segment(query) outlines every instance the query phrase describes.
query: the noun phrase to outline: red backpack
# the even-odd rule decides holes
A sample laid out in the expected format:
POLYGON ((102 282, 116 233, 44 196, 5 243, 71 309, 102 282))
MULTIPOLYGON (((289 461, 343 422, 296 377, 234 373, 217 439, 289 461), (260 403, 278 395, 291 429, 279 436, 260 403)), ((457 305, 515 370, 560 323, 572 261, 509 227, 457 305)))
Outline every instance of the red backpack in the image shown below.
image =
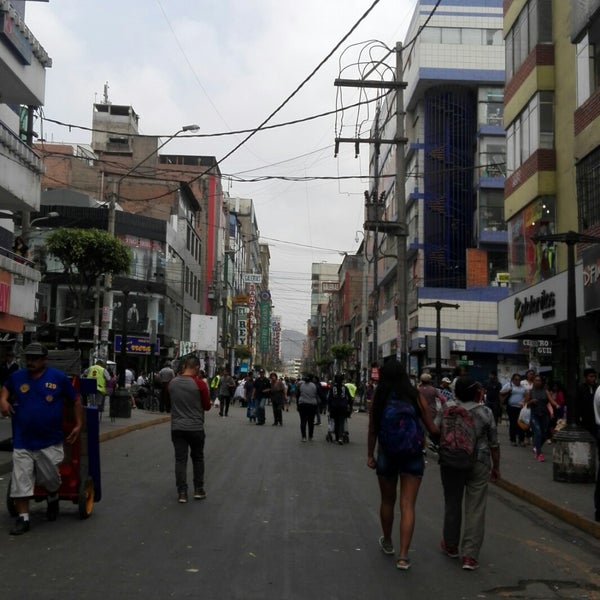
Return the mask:
POLYGON ((471 410, 478 405, 467 408, 463 405, 452 402, 447 404, 443 409, 440 426, 439 461, 441 465, 460 470, 466 470, 472 467, 476 458, 477 434, 474 420, 471 410))

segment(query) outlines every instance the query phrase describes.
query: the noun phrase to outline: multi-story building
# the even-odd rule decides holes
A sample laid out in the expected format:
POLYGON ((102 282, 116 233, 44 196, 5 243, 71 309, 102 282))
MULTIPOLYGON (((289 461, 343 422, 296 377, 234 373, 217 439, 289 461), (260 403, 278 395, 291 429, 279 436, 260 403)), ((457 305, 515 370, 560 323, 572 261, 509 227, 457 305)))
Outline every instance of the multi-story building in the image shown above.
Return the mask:
MULTIPOLYGON (((509 230, 509 268, 513 295, 499 305, 500 333, 507 338, 518 339, 528 350, 533 367, 552 367, 554 376, 565 382, 567 326, 567 244, 535 241, 535 236, 570 232, 600 235, 600 2, 596 0, 504 0, 504 28, 506 44, 506 79, 504 121, 507 133, 507 179, 505 189, 505 213, 509 230)), ((578 258, 575 274, 579 341, 579 365, 599 368, 598 349, 598 283, 597 268, 600 246, 578 244, 578 258)))
MULTIPOLYGON (((159 154, 160 149, 173 135, 160 145, 158 136, 140 136, 138 129, 138 117, 132 107, 111 104, 105 97, 105 102, 94 105, 92 146, 48 143, 41 139, 35 147, 43 159, 46 169, 42 184, 47 193, 57 194, 47 201, 54 211, 73 190, 84 193, 100 200, 104 215, 96 220, 96 226, 110 229, 110 206, 114 206, 116 216, 121 210, 133 216, 138 215, 162 223, 160 237, 143 236, 135 229, 114 232, 133 248, 132 279, 136 279, 137 270, 146 268, 142 265, 156 249, 165 268, 150 270, 145 275, 147 284, 159 289, 164 283, 165 300, 163 312, 150 322, 163 320, 170 329, 164 338, 172 343, 189 340, 191 314, 216 314, 223 301, 221 287, 227 228, 219 171, 214 157, 159 154)), ((108 303, 112 329, 113 306, 122 291, 116 284, 120 283, 130 288, 129 304, 143 303, 147 290, 120 280, 114 281, 108 303)))
MULTIPOLYGON (((440 335, 449 351, 442 356, 445 371, 458 364, 468 364, 473 376, 484 377, 490 369, 512 370, 516 343, 498 340, 497 301, 507 295, 507 233, 504 219, 503 190, 505 171, 505 140, 502 120, 504 75, 504 61, 502 0, 437 1, 419 0, 406 36, 415 42, 403 49, 405 130, 408 141, 405 154, 406 173, 405 192, 407 271, 407 348, 412 372, 435 365, 435 358, 427 349, 427 339, 440 335), (422 305, 437 303, 458 304, 460 309, 441 311, 441 330, 437 331, 437 310, 422 305)), ((394 237, 376 232, 378 257, 372 264, 377 282, 374 305, 379 360, 404 352, 397 325, 399 299, 394 237)), ((383 220, 396 221, 395 178, 385 176, 395 172, 395 146, 382 144, 372 150, 371 168, 380 188, 369 192, 374 198, 383 200, 383 220)), ((395 91, 379 106, 371 138, 395 139, 395 91)), ((435 343, 428 346, 435 352, 435 343)))
POLYGON ((314 371, 320 362, 326 358, 328 346, 334 342, 334 335, 332 323, 328 310, 331 294, 337 294, 339 289, 338 264, 322 262, 312 264, 311 282, 311 315, 307 337, 307 352, 306 356, 307 368, 314 371))
POLYGON ((35 305, 40 273, 34 268, 22 246, 15 245, 15 230, 14 221, 17 214, 23 214, 23 230, 24 246, 28 245, 30 211, 38 211, 40 204, 40 175, 43 170, 43 165, 32 149, 34 130, 35 110, 44 104, 46 70, 52 66, 52 61, 24 22, 24 3, 18 3, 15 8, 11 2, 0 0, 0 207, 2 211, 0 215, 0 340, 6 344, 11 344, 20 339, 27 322, 33 321, 35 314, 35 305))

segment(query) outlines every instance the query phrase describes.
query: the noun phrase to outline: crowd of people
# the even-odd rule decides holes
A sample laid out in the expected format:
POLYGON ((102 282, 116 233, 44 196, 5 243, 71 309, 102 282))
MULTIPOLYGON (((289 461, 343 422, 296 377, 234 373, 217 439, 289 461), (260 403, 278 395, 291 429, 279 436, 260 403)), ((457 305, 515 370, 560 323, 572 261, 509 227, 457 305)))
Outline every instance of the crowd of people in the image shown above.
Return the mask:
MULTIPOLYGON (((380 490, 381 550, 386 554, 394 554, 392 530, 397 491, 400 496, 400 548, 395 567, 406 571, 411 565, 407 554, 415 524, 415 505, 423 470, 423 456, 427 442, 425 428, 430 439, 430 446, 438 455, 444 500, 444 511, 440 549, 450 558, 461 558, 463 570, 477 570, 480 549, 483 543, 488 482, 500 478, 500 456, 497 425, 505 415, 508 421, 508 440, 511 445, 532 448, 535 461, 544 462, 543 444, 551 444, 554 433, 566 423, 565 393, 559 382, 547 380, 530 368, 523 377, 516 372, 502 385, 495 371, 490 372, 486 381, 482 383, 470 378, 464 367, 457 368, 451 377, 442 377, 438 387, 433 385, 431 373, 423 372, 415 385, 398 361, 392 360, 381 368, 369 416, 367 465, 376 471, 380 490)), ((574 403, 572 420, 590 433, 597 442, 600 463, 600 390, 595 369, 584 370, 574 403)), ((596 521, 600 521, 600 475, 596 480, 594 500, 596 521)))
MULTIPOLYGON (((296 404, 301 442, 311 442, 323 415, 327 415, 327 441, 343 445, 349 441, 348 423, 356 400, 369 408, 367 466, 375 470, 380 492, 381 550, 386 554, 395 554, 392 533, 395 505, 399 496, 400 520, 400 546, 395 568, 406 571, 412 565, 408 553, 415 525, 415 506, 424 469, 424 454, 428 446, 438 453, 444 508, 440 549, 450 558, 460 558, 464 571, 479 568, 479 554, 483 541, 488 481, 500 477, 500 456, 497 424, 505 417, 508 421, 508 442, 514 446, 532 447, 536 461, 544 462, 543 449, 566 418, 565 394, 560 383, 545 381, 541 374, 528 369, 523 378, 515 372, 503 385, 494 371, 481 383, 469 377, 463 366, 434 385, 432 374, 424 371, 415 383, 397 360, 390 360, 380 368, 378 381, 356 386, 339 373, 328 383, 309 373, 297 380, 260 369, 235 377, 225 367, 209 380, 197 357, 189 355, 174 366, 169 361, 150 377, 127 370, 123 376, 125 390, 135 385, 156 388, 160 396, 160 410, 171 414, 171 435, 175 459, 175 482, 179 504, 188 502, 187 465, 190 457, 193 469, 193 498, 199 500, 205 499, 204 474, 205 413, 214 407, 224 419, 237 401, 244 409, 249 423, 264 427, 270 414, 272 427, 283 427, 285 414, 296 404)), ((76 441, 81 427, 81 404, 70 380, 47 364, 47 349, 36 342, 25 349, 26 367, 21 370, 10 352, 1 366, 0 412, 13 418, 15 437, 11 494, 19 516, 10 534, 19 535, 29 530, 28 501, 35 483, 45 486, 48 492, 47 519, 56 520, 63 444, 76 441), (73 403, 78 421, 65 440, 59 416, 65 402, 73 403)), ((595 369, 586 369, 573 406, 574 420, 599 441, 600 437, 600 390, 595 369)), ((102 360, 96 360, 82 375, 96 380, 95 406, 103 404, 117 385, 117 377, 102 360)), ((600 481, 595 488, 595 517, 600 522, 600 481)))

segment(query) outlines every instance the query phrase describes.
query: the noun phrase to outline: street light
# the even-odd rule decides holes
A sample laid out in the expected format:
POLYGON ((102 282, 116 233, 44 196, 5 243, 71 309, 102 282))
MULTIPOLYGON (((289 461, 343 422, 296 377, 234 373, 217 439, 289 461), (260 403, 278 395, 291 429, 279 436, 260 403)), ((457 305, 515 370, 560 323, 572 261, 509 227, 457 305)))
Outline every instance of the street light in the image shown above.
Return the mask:
MULTIPOLYGON (((109 204, 108 225, 108 233, 115 237, 115 216, 117 199, 120 199, 120 188, 122 181, 128 177, 149 159, 156 154, 168 143, 182 133, 197 131, 201 128, 196 124, 183 125, 177 132, 170 136, 155 149, 121 176, 114 182, 109 204)), ((110 313, 112 309, 112 275, 108 272, 105 276, 105 287, 102 319, 101 336, 101 355, 105 360, 108 356, 108 337, 110 321, 110 313)), ((183 298, 182 299, 182 321, 184 313, 183 298)))
POLYGON ((557 432, 553 437, 554 448, 553 455, 553 477, 555 481, 586 483, 595 481, 596 473, 594 446, 594 440, 590 433, 578 425, 576 400, 579 365, 579 349, 577 327, 575 272, 575 244, 580 243, 595 244, 600 243, 600 237, 569 231, 565 233, 532 236, 531 240, 535 243, 546 242, 565 243, 567 247, 567 325, 566 356, 567 373, 565 405, 567 414, 567 426, 557 432), (587 445, 587 452, 581 450, 587 445), (587 462, 583 462, 582 458, 587 458, 587 462))
POLYGON ((437 314, 436 315, 436 378, 438 387, 441 383, 441 374, 442 370, 441 365, 441 312, 442 308, 453 308, 457 309, 461 306, 458 304, 452 304, 436 301, 437 302, 425 303, 418 303, 418 308, 429 307, 435 308, 437 314))

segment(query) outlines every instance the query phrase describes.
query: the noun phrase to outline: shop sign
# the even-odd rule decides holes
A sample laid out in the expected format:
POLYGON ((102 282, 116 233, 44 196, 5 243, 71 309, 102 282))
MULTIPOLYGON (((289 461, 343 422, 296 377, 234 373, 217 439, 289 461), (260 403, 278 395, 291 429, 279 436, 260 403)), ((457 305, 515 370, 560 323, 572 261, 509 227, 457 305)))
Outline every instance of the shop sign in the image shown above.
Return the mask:
MULTIPOLYGON (((127 354, 131 354, 146 355, 151 353, 152 345, 148 337, 141 337, 127 336, 126 350, 127 354)), ((121 352, 122 339, 122 335, 115 335, 114 348, 116 353, 121 352)), ((157 338, 154 349, 154 355, 160 355, 160 340, 157 338)))
MULTIPOLYGON (((498 302, 498 337, 502 339, 519 336, 523 337, 528 332, 536 332, 527 337, 552 335, 556 331, 548 328, 567 321, 567 295, 568 279, 566 270, 542 282, 524 289, 498 302)), ((576 312, 578 317, 584 316, 583 283, 583 267, 581 263, 575 266, 576 312)))

